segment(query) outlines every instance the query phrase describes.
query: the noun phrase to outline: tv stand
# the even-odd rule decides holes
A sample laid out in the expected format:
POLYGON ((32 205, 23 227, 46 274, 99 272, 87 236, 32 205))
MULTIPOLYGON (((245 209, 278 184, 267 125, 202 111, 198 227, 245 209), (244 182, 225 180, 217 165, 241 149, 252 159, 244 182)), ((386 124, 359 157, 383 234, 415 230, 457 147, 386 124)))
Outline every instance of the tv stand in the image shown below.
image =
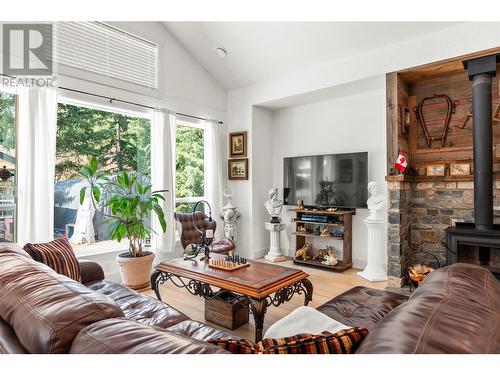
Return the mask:
POLYGON ((295 264, 317 267, 334 271, 341 272, 352 267, 352 215, 355 214, 355 209, 339 209, 335 211, 331 211, 318 209, 295 209, 296 217, 292 220, 296 225, 296 230, 292 235, 296 236, 296 251, 303 247, 306 243, 308 239, 321 238, 326 246, 328 244, 334 245, 333 241, 342 241, 343 245, 342 259, 335 265, 326 265, 322 264, 322 259, 314 259, 315 254, 319 249, 312 248, 312 253, 313 259, 303 260, 305 259, 294 259, 295 264), (305 227, 314 228, 318 227, 322 228, 327 227, 334 234, 328 235, 323 235, 310 231, 303 231, 305 227))

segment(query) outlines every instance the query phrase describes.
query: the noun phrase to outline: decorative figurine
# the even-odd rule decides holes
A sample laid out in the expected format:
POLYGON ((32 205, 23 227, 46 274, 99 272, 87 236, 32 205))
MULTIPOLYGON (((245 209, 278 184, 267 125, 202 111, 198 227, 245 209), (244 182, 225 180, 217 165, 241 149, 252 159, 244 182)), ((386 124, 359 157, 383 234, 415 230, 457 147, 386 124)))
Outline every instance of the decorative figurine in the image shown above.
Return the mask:
POLYGON ((368 185, 368 191, 370 195, 369 199, 367 201, 367 205, 370 212, 369 216, 368 216, 367 220, 384 220, 384 216, 382 211, 384 202, 384 196, 379 193, 379 187, 377 182, 371 181, 368 185))
POLYGON ((327 246, 327 250, 328 250, 326 255, 324 258, 325 260, 321 262, 324 265, 334 266, 338 264, 338 260, 336 252, 333 246, 327 246))
POLYGON ((316 251, 314 258, 316 260, 324 260, 324 259, 327 254, 327 249, 320 249, 316 251))
POLYGON ((229 187, 227 186, 224 191, 223 194, 227 201, 226 205, 221 208, 221 213, 220 217, 224 222, 224 234, 226 238, 229 238, 235 242, 237 238, 238 224, 241 214, 233 203, 233 198, 232 193, 229 187))
POLYGON ((302 210, 304 209, 303 204, 303 200, 297 200, 296 205, 296 210, 302 210))
POLYGON ((271 216, 270 223, 276 223, 274 224, 280 223, 280 217, 279 217, 283 207, 283 201, 278 198, 278 188, 276 187, 269 190, 269 198, 264 204, 270 216, 271 216))
POLYGON ((297 233, 299 233, 304 234, 309 232, 307 228, 307 226, 298 226, 297 229, 297 233))
POLYGON ((332 208, 329 208, 325 211, 330 212, 336 212, 337 210, 337 208, 336 208, 330 207, 332 208))
POLYGON ((320 227, 318 226, 317 225, 314 229, 314 235, 319 235, 321 234, 320 227))
POLYGON ((311 259, 311 251, 312 249, 311 244, 307 243, 303 246, 303 247, 297 250, 295 254, 295 259, 298 259, 307 260, 311 259))
POLYGON ((325 225, 321 230, 320 236, 327 237, 331 236, 330 230, 329 229, 327 225, 325 225))

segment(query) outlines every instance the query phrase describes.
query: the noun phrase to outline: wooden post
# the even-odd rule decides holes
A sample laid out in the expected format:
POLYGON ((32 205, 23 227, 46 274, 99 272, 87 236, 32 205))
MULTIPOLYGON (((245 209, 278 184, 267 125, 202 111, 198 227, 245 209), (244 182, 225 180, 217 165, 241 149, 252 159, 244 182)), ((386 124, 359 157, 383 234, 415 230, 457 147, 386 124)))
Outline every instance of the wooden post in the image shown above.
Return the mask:
POLYGON ((388 176, 398 155, 398 116, 397 95, 398 91, 397 82, 397 73, 388 73, 386 76, 386 104, 387 108, 386 115, 386 124, 387 146, 387 174, 388 176))

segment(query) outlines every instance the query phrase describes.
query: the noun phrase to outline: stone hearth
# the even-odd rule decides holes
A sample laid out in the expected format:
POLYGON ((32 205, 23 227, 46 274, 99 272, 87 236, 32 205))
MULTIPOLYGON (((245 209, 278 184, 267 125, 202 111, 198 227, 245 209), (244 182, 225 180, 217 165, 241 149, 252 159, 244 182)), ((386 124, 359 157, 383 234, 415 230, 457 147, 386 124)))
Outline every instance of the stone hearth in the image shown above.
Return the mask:
MULTIPOLYGON (((408 181, 412 177, 406 177, 407 181, 403 181, 403 176, 388 176, 388 199, 389 203, 388 212, 388 272, 390 279, 389 286, 396 287, 401 286, 401 277, 404 271, 401 260, 408 256, 413 252, 422 250, 434 254, 442 265, 446 265, 446 249, 442 244, 445 239, 445 229, 456 222, 473 222, 474 214, 473 192, 474 186, 473 181, 408 181)), ((495 199, 495 208, 500 207, 500 180, 495 183, 494 195, 495 199)), ((495 223, 500 223, 500 211, 495 209, 495 223)))

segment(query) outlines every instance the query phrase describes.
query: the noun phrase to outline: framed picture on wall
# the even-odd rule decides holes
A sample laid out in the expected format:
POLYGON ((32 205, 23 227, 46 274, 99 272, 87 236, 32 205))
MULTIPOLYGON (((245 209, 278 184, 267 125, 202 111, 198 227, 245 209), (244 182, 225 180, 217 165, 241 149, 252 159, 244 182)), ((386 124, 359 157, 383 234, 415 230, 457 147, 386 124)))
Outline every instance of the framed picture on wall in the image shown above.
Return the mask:
POLYGON ((244 158, 240 159, 228 159, 228 180, 248 180, 248 158, 244 158))
POLYGON ((239 132, 229 133, 229 149, 230 147, 229 153, 230 157, 247 157, 247 132, 245 131, 239 132))

